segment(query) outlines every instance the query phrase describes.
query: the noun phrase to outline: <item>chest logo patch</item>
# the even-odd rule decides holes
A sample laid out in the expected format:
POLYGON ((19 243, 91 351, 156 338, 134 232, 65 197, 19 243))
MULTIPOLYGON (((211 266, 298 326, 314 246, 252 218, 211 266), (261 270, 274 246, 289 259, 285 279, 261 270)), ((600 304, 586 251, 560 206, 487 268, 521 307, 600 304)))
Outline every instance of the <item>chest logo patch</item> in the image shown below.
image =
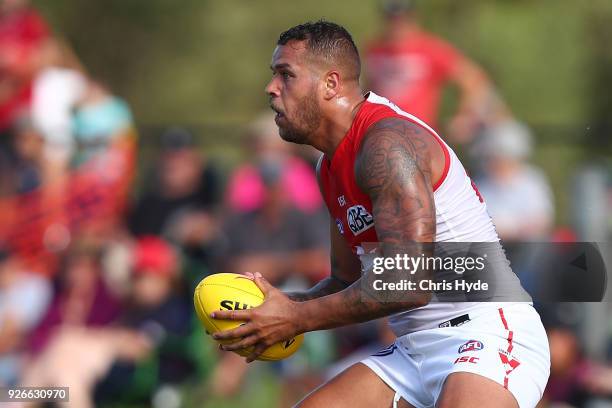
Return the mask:
POLYGON ((353 235, 357 235, 370 228, 374 225, 374 221, 372 215, 367 211, 363 205, 356 205, 351 207, 347 211, 347 222, 350 229, 353 233, 353 235))

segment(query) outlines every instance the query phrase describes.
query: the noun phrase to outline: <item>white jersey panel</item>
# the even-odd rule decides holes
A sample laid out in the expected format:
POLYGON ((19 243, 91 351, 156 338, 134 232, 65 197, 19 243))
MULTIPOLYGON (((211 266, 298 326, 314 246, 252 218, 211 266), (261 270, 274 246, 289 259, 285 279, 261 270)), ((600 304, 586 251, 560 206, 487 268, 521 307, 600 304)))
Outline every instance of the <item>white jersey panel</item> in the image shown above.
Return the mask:
MULTIPOLYGON (((387 99, 370 92, 367 100, 372 103, 386 105, 397 113, 418 124, 427 130, 442 143, 447 150, 450 161, 448 171, 445 178, 434 193, 434 200, 436 212, 436 242, 498 242, 499 238, 486 208, 486 204, 481 200, 463 166, 454 152, 431 127, 416 117, 403 111, 387 99)), ((441 323, 453 318, 481 308, 495 308, 501 305, 497 303, 477 302, 469 302, 443 303, 434 301, 423 307, 399 313, 390 317, 389 321, 391 328, 398 336, 415 331, 434 328, 441 323)), ((519 285, 518 278, 513 274, 509 278, 519 285)))
POLYGON ((436 210, 436 242, 494 242, 499 240, 492 221, 486 209, 486 204, 480 200, 465 169, 454 152, 433 129, 424 122, 416 117, 403 111, 387 99, 370 92, 367 102, 386 105, 397 113, 422 126, 441 142, 448 151, 450 161, 448 172, 442 183, 434 193, 434 199, 436 210))

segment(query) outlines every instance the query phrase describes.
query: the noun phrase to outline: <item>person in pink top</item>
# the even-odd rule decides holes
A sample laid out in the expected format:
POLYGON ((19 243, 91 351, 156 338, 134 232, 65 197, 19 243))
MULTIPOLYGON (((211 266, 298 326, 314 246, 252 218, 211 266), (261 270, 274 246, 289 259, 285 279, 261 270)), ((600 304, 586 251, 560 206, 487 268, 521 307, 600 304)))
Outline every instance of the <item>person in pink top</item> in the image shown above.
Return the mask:
POLYGON ((410 113, 429 124, 435 129, 439 128, 439 112, 441 93, 447 84, 454 84, 459 88, 460 96, 459 106, 449 125, 450 136, 460 142, 469 140, 474 134, 478 125, 501 116, 507 115, 505 106, 496 94, 491 81, 480 67, 446 41, 428 32, 420 25, 413 0, 387 0, 382 3, 382 9, 385 21, 381 34, 368 44, 365 51, 366 75, 367 88, 393 101, 403 110, 410 113))
POLYGON ((261 166, 269 168, 278 167, 282 169, 280 184, 286 198, 291 205, 305 213, 310 214, 322 210, 323 202, 318 187, 314 170, 306 161, 294 154, 290 147, 284 143, 278 138, 276 125, 272 114, 265 114, 256 119, 247 129, 247 144, 248 152, 251 156, 249 161, 242 164, 231 173, 226 194, 226 199, 230 210, 239 214, 256 210, 264 205, 266 193, 266 187, 258 169, 261 166))

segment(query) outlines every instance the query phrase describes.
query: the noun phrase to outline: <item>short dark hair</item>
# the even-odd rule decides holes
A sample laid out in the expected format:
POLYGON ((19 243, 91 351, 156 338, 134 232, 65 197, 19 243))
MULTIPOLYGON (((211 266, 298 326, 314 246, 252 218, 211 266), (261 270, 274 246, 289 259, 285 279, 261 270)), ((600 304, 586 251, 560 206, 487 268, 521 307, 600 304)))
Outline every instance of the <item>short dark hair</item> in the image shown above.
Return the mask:
POLYGON ((290 41, 305 41, 307 49, 315 56, 324 59, 329 63, 343 65, 346 69, 347 79, 351 79, 358 80, 360 75, 361 67, 360 59, 358 50, 349 32, 343 27, 337 24, 323 20, 313 22, 309 22, 292 27, 281 34, 276 45, 285 45, 290 41))

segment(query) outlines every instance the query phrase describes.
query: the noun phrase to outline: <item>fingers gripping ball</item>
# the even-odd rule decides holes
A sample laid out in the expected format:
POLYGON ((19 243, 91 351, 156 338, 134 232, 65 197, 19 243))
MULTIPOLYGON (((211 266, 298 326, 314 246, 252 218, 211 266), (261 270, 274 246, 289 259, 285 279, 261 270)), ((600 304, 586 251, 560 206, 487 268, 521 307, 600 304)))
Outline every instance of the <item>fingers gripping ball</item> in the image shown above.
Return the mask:
MULTIPOLYGON (((242 275, 230 273, 217 273, 204 278, 195 289, 194 298, 194 304, 196 312, 207 333, 210 334, 235 328, 242 324, 240 321, 214 319, 210 317, 211 313, 218 310, 239 310, 252 308, 261 305, 264 300, 264 294, 252 280, 242 275)), ((282 360, 290 356, 299 349, 303 341, 303 334, 292 339, 274 344, 264 351, 257 360, 270 361, 282 360)), ((253 351, 253 347, 235 351, 240 355, 246 357, 253 351)), ((226 340, 219 343, 228 344, 226 340)))

